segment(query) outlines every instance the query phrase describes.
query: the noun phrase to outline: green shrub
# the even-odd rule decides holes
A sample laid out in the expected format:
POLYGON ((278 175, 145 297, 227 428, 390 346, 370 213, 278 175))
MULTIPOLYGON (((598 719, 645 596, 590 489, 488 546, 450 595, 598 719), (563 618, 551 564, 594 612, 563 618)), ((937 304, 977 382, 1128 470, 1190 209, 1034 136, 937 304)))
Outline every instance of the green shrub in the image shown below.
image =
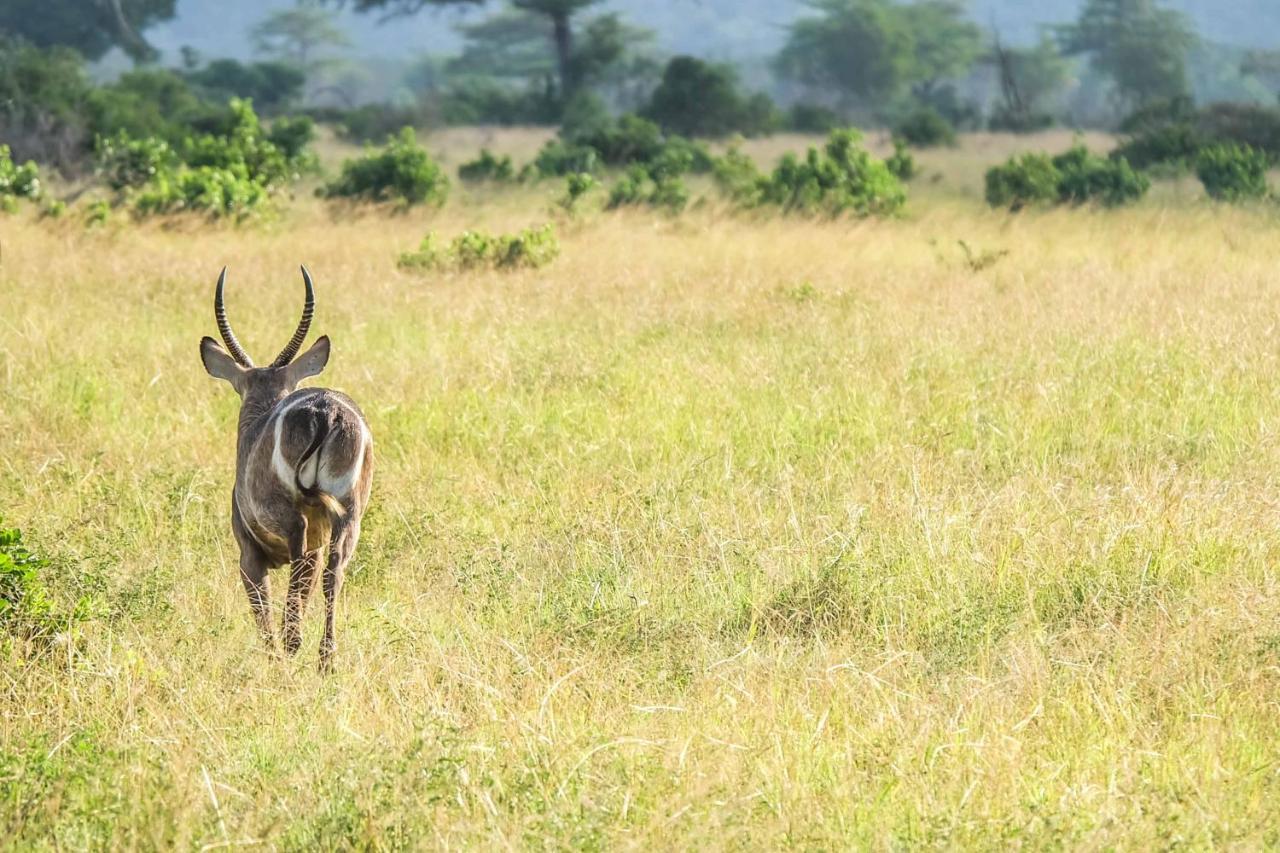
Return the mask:
POLYGON ((1150 180, 1134 170, 1123 157, 1105 158, 1091 153, 1082 145, 1077 144, 1064 153, 1052 158, 1045 154, 1030 153, 1011 158, 1005 164, 991 168, 986 175, 986 198, 991 207, 1006 207, 1014 211, 1033 205, 1098 203, 1110 207, 1132 203, 1141 198, 1150 187, 1150 180))
POLYGON ((1160 166, 1179 171, 1185 170, 1193 167, 1200 149, 1204 144, 1204 139, 1191 124, 1176 124, 1145 131, 1130 137, 1112 153, 1112 157, 1122 157, 1135 168, 1145 170, 1160 166))
POLYGON ((1264 198, 1268 192, 1266 175, 1269 164, 1266 154, 1246 145, 1222 144, 1205 147, 1199 152, 1195 164, 1196 173, 1209 196, 1216 200, 1235 202, 1264 198))
POLYGON ((0 207, 7 210, 15 209, 18 199, 24 198, 33 200, 39 198, 42 190, 38 166, 30 160, 22 165, 16 165, 10 155, 10 148, 6 145, 0 144, 0 207))
POLYGON ((898 122, 893 129, 893 135, 912 146, 920 148, 943 146, 952 146, 956 144, 956 135, 952 124, 936 110, 929 107, 923 107, 915 110, 898 122))
POLYGON ((144 185, 159 174, 176 168, 180 161, 178 154, 168 142, 155 137, 133 139, 122 132, 113 137, 97 139, 96 152, 99 173, 111 189, 119 191, 144 185))
POLYGON ((909 181, 916 176, 916 166, 913 156, 903 141, 899 139, 894 139, 894 153, 885 160, 885 164, 896 177, 903 181, 909 181))
POLYGON ((73 608, 59 607, 40 576, 50 564, 34 554, 24 545, 20 530, 4 528, 0 523, 0 646, 11 651, 17 646, 29 653, 39 653, 52 647, 58 635, 66 632, 84 617, 85 602, 80 602, 73 608))
POLYGON ((267 135, 267 140, 277 148, 287 160, 296 164, 306 163, 309 170, 313 165, 318 167, 318 162, 309 149, 316 137, 314 121, 307 115, 277 118, 272 122, 267 135))
POLYGON ((555 139, 548 142, 539 152, 531 166, 531 170, 536 177, 562 177, 570 174, 593 173, 598 172, 602 165, 598 152, 593 147, 565 142, 564 140, 555 139))
POLYGON ((459 177, 466 182, 508 182, 515 179, 515 171, 511 158, 507 156, 497 157, 487 149, 482 149, 477 159, 468 162, 459 167, 459 177))
POLYGON ((228 104, 230 123, 219 133, 185 138, 175 158, 164 143, 155 139, 134 140, 122 134, 101 142, 100 157, 112 188, 138 187, 130 196, 134 211, 142 216, 183 212, 202 212, 211 216, 243 219, 266 209, 272 193, 280 186, 294 180, 315 167, 315 158, 301 140, 310 137, 311 124, 288 124, 278 135, 288 149, 278 146, 264 130, 249 101, 233 99, 228 104))
POLYGON ((735 203, 745 207, 754 207, 761 203, 764 183, 766 179, 752 159, 741 150, 740 145, 734 143, 724 155, 716 159, 713 165, 713 177, 719 190, 735 203))
POLYGON ((344 162, 339 177, 319 191, 324 197, 354 199, 378 203, 393 202, 405 206, 427 203, 442 205, 447 198, 449 183, 441 168, 417 142, 412 128, 406 127, 395 137, 391 137, 383 149, 369 151, 365 156, 344 162))
POLYGON ((787 114, 786 125, 788 129, 801 133, 828 133, 840 127, 843 123, 839 115, 832 109, 819 105, 807 103, 797 103, 791 107, 787 114))
POLYGON ((1047 113, 1040 113, 1023 110, 1013 110, 1004 105, 1000 105, 993 112, 988 121, 988 128, 992 131, 1026 134, 1045 130, 1053 126, 1054 122, 1053 116, 1047 113))
POLYGON ((515 234, 494 236, 467 230, 446 247, 441 246, 433 233, 427 233, 416 251, 400 254, 397 266, 407 270, 431 270, 492 268, 502 270, 542 268, 559 256, 560 248, 552 225, 548 224, 540 228, 526 229, 515 234))
POLYGON ((678 56, 669 61, 659 85, 652 94, 643 114, 666 130, 692 137, 721 137, 731 134, 760 135, 770 132, 781 125, 781 119, 771 100, 763 94, 745 96, 739 91, 735 73, 731 67, 711 64, 690 56, 678 56))
POLYGON ((679 213, 688 205, 689 193, 678 173, 667 172, 654 174, 643 164, 633 164, 612 188, 607 204, 607 210, 630 206, 645 206, 664 209, 672 213, 679 213))
POLYGON ((396 107, 385 104, 365 104, 350 110, 321 114, 320 119, 334 121, 337 135, 344 140, 363 144, 386 139, 406 127, 414 127, 425 123, 421 110, 411 107, 396 107))
POLYGON ((873 158, 861 145, 861 136, 855 129, 833 131, 822 152, 811 147, 803 160, 789 153, 760 187, 760 201, 794 212, 824 214, 832 216, 849 213, 861 216, 897 214, 906 201, 904 186, 883 161, 873 158))
POLYGON ((1082 145, 1075 145, 1065 153, 1053 158, 1053 166, 1059 171, 1058 188, 1059 203, 1080 204, 1096 201, 1110 208, 1132 203, 1140 199, 1150 187, 1149 179, 1133 170, 1124 157, 1106 158, 1092 154, 1082 145))
POLYGON ((985 196, 988 204, 994 207, 1006 207, 1015 212, 1031 205, 1055 203, 1058 197, 1058 183, 1061 176, 1048 154, 1027 153, 1009 159, 1005 164, 993 167, 986 173, 985 180, 986 187, 985 196))
POLYGON ((566 192, 556 203, 567 212, 573 215, 576 211, 578 203, 589 193, 598 186, 597 180, 590 173, 577 173, 566 176, 566 192))

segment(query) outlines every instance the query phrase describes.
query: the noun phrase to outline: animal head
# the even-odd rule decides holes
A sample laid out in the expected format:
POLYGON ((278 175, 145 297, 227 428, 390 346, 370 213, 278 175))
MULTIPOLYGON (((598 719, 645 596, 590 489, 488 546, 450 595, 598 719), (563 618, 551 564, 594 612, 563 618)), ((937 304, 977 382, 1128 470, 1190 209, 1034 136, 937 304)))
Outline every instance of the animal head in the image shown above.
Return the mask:
POLYGON ((229 382, 242 399, 279 398, 291 393, 302 380, 320 373, 326 365, 330 354, 330 342, 328 336, 321 336, 302 356, 297 355, 307 335, 314 312, 314 292, 312 280, 304 265, 301 269, 306 291, 304 307, 299 325, 289 342, 276 358, 267 367, 257 367, 237 339, 226 316, 224 301, 224 289, 227 269, 223 268, 217 282, 214 305, 215 317, 225 348, 210 337, 203 337, 200 343, 200 356, 206 370, 211 376, 229 382))

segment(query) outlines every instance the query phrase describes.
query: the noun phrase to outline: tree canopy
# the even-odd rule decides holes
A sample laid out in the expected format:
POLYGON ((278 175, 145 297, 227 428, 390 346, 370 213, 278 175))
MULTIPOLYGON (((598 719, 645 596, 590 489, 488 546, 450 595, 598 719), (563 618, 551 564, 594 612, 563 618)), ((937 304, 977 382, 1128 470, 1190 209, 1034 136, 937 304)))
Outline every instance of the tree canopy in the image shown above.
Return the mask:
POLYGON ((1066 54, 1087 54, 1094 69, 1114 82, 1118 95, 1133 107, 1159 100, 1180 97, 1188 93, 1187 54, 1197 41, 1184 16, 1175 11, 1159 6, 1155 0, 1087 0, 1076 23, 1058 28, 1059 39, 1066 54))
POLYGON ((0 5, 0 34, 19 37, 38 47, 70 47, 89 60, 99 59, 113 48, 119 47, 135 60, 154 59, 155 51, 141 34, 153 24, 174 18, 176 0, 5 0, 0 5))

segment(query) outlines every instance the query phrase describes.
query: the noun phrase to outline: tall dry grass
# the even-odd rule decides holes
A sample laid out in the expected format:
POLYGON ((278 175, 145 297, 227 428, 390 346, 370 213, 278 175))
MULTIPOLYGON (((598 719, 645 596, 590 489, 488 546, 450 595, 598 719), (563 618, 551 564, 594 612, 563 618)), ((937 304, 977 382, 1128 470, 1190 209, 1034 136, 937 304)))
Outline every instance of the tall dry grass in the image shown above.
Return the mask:
POLYGON ((735 218, 707 209, 677 220, 614 214, 562 229, 563 257, 546 271, 412 276, 393 264, 428 229, 521 228, 544 215, 527 196, 400 217, 339 215, 308 204, 259 229, 135 226, 96 231, 11 217, 0 235, 0 509, 54 565, 48 581, 61 601, 88 595, 94 614, 50 656, 0 671, 0 824, 9 847, 684 847, 1275 847, 1280 786, 1280 631, 1276 243, 1265 215, 1204 207, 1000 216, 961 202, 929 202, 903 221, 843 223, 735 218), (299 310, 298 261, 307 261, 320 288, 317 330, 335 341, 326 381, 362 402, 378 441, 375 497, 343 599, 336 676, 316 676, 317 610, 308 615, 303 654, 283 664, 263 658, 237 577, 228 520, 236 398, 200 369, 196 341, 209 332, 212 278, 227 263, 232 320, 253 354, 281 347, 299 310), (956 241, 1009 255, 974 272, 956 241))

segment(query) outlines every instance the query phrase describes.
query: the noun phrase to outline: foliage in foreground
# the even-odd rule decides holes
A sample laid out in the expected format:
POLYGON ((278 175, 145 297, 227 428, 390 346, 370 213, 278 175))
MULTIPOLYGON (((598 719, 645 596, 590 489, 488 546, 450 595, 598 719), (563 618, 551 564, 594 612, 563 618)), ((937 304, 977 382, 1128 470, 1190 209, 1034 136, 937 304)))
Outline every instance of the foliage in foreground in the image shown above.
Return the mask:
POLYGON ((498 157, 486 148, 482 148, 477 158, 460 166, 458 172, 459 178, 465 182, 491 182, 498 183, 509 182, 517 178, 511 157, 506 155, 498 157))
POLYGON ((398 267, 408 270, 471 270, 482 268, 505 270, 541 268, 552 262, 560 253, 560 247, 551 223, 538 228, 525 229, 513 235, 491 235, 476 231, 465 231, 447 245, 440 244, 434 232, 428 232, 415 251, 403 253, 398 258, 398 267))
POLYGON ((368 150, 364 156, 344 161, 339 177, 317 191, 324 197, 364 201, 377 203, 392 202, 404 207, 422 204, 442 205, 448 197, 449 181, 441 168, 418 143, 413 128, 405 127, 380 150, 368 150))
POLYGON ((1149 178, 1135 171, 1124 158, 1107 158, 1092 154, 1082 145, 1077 144, 1067 151, 1052 158, 1045 154, 1029 153, 1011 158, 1004 164, 991 168, 986 175, 986 198, 991 207, 1001 207, 1017 211, 1029 206, 1040 205, 1098 203, 1107 207, 1116 207, 1138 201, 1150 187, 1149 178))
MULTIPOLYGON (((747 156, 734 148, 717 162, 714 174, 718 184, 725 194, 741 207, 774 206, 788 212, 825 215, 887 216, 899 213, 905 205, 906 193, 900 178, 887 163, 872 156, 861 144, 861 133, 852 129, 833 131, 822 151, 811 147, 803 159, 788 153, 769 176, 761 174, 747 156)), ((898 162, 894 166, 905 171, 905 163, 898 162)))
POLYGON ((59 632, 65 632, 81 617, 79 609, 68 611, 59 608, 47 589, 41 574, 49 565, 47 561, 34 554, 24 545, 21 531, 4 527, 0 519, 0 647, 7 651, 21 650, 29 654, 42 652, 51 647, 59 632))

